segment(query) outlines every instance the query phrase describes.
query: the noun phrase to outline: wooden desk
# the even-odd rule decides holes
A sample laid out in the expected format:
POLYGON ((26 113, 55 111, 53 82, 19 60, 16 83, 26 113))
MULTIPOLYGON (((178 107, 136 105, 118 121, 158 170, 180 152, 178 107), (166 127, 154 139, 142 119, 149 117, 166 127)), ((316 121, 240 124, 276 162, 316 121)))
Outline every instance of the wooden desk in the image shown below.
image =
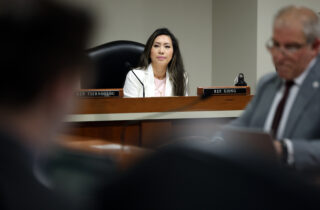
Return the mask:
POLYGON ((195 96, 189 97, 172 97, 150 98, 83 98, 79 99, 79 107, 66 120, 69 129, 68 134, 92 137, 107 140, 113 142, 152 148, 167 143, 173 138, 198 135, 210 137, 223 125, 240 115, 242 111, 250 100, 252 96, 215 96, 205 99, 195 96))
POLYGON ((64 147, 73 150, 78 150, 82 152, 91 153, 100 155, 104 155, 112 158, 116 162, 119 169, 125 169, 129 168, 142 159, 154 152, 151 150, 134 146, 127 146, 111 142, 101 139, 87 137, 73 136, 65 135, 61 135, 60 138, 59 144, 64 147))

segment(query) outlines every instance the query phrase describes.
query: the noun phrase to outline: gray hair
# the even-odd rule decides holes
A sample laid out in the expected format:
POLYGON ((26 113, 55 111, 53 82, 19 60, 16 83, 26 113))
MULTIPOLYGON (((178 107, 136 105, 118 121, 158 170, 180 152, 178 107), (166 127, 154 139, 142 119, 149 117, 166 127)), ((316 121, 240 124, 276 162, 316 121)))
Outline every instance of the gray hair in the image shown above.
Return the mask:
POLYGON ((303 31, 305 36, 308 43, 312 43, 318 38, 320 38, 320 18, 319 14, 308 8, 304 7, 299 7, 291 5, 292 6, 287 6, 279 10, 275 17, 274 22, 275 25, 277 21, 283 20, 281 21, 285 21, 285 17, 291 16, 292 17, 297 19, 301 21, 303 27, 303 31))

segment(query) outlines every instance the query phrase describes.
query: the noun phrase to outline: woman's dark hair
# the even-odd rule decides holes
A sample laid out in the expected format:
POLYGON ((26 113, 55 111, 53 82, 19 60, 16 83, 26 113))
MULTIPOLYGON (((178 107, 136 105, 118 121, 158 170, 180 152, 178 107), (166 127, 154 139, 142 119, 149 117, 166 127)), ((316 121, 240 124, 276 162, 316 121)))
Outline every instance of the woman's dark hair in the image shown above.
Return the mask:
POLYGON ((184 96, 186 91, 186 83, 185 72, 182 58, 179 47, 178 41, 174 35, 166 28, 160 28, 155 31, 149 38, 147 42, 143 53, 141 56, 140 62, 139 64, 140 68, 147 69, 151 61, 150 57, 151 49, 156 38, 161 35, 166 35, 170 37, 172 41, 173 49, 173 55, 171 60, 168 65, 168 70, 170 77, 170 81, 172 82, 173 86, 173 92, 175 96, 184 96))

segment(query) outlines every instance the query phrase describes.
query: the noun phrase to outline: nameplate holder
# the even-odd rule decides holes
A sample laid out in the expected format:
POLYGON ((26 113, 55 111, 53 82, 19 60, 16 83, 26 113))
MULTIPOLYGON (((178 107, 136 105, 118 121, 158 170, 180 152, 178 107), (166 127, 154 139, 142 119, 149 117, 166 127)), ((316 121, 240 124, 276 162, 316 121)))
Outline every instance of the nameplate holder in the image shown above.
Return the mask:
POLYGON ((76 96, 82 98, 98 98, 115 97, 123 97, 123 89, 81 89, 80 91, 76 91, 76 96))
POLYGON ((250 87, 248 86, 226 86, 228 87, 222 86, 215 86, 213 87, 198 87, 197 90, 197 95, 200 96, 218 96, 235 95, 250 95, 250 87))

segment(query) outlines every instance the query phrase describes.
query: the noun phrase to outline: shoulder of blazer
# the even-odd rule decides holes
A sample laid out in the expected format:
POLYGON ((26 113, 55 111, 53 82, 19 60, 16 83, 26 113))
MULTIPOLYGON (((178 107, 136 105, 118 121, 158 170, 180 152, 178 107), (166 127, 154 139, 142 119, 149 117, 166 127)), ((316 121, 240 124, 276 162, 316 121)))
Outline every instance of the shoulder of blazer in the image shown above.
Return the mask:
POLYGON ((320 54, 316 57, 316 61, 310 72, 310 74, 314 74, 314 75, 317 79, 320 78, 320 54))
POLYGON ((271 72, 273 73, 269 73, 262 77, 259 82, 257 87, 257 91, 256 92, 265 86, 265 85, 279 81, 280 79, 277 74, 276 72, 271 72))
POLYGON ((139 69, 134 69, 130 70, 128 74, 130 74, 131 77, 135 78, 135 76, 132 71, 134 71, 134 73, 138 76, 140 80, 145 80, 143 79, 147 76, 145 75, 148 75, 147 69, 143 69, 137 68, 139 69))

